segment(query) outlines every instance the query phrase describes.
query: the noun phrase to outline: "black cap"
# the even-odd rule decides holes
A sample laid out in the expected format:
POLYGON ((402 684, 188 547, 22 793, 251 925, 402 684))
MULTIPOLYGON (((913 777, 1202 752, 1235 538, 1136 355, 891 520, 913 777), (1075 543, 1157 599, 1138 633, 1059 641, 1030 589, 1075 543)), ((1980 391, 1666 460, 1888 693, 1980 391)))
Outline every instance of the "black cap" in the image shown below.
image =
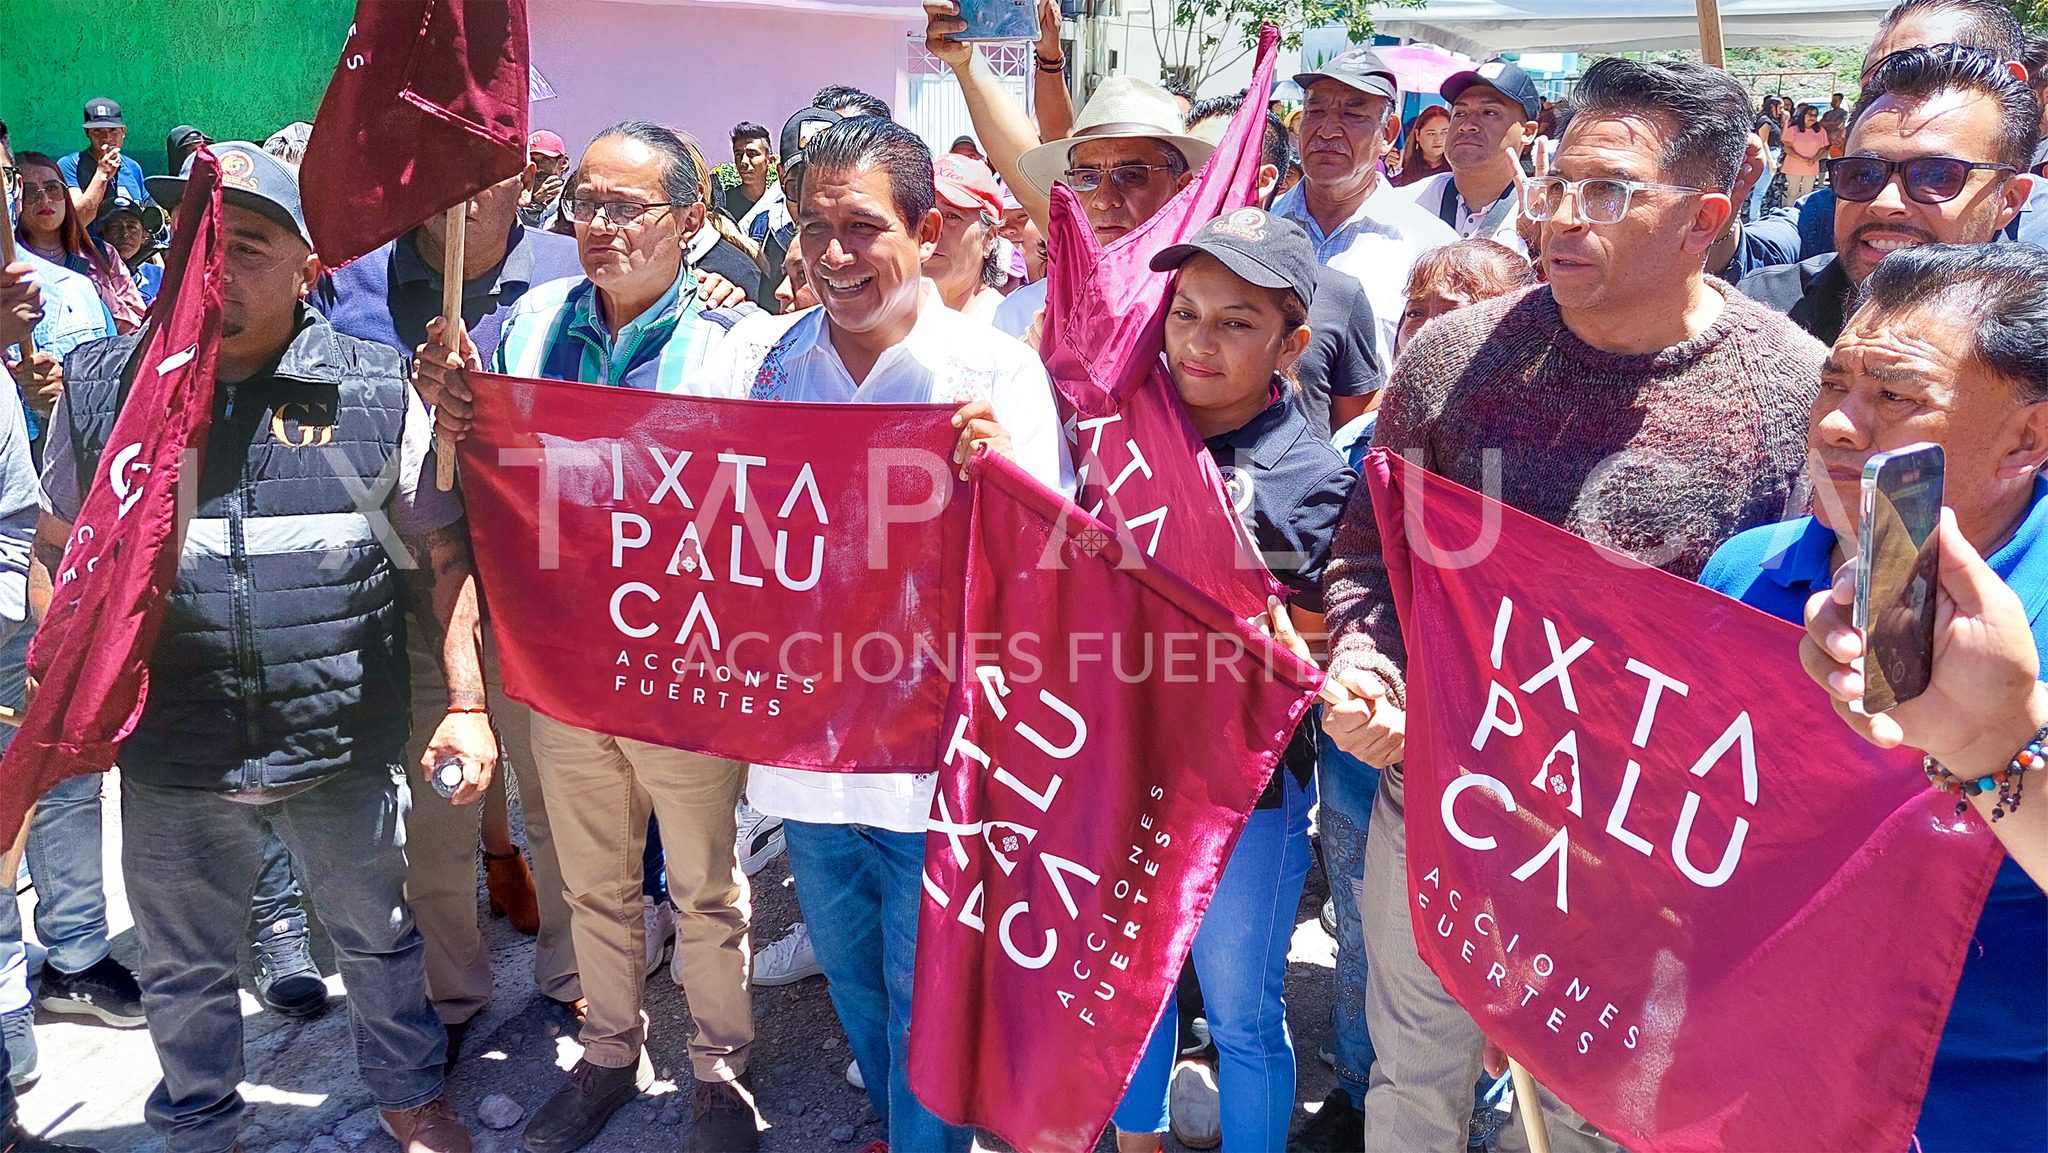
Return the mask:
POLYGON ((83 115, 85 128, 125 127, 125 123, 120 105, 111 99, 102 97, 89 100, 85 105, 83 115))
POLYGON ((1515 63, 1501 58, 1493 58, 1473 69, 1456 73, 1446 79, 1441 86, 1440 93, 1445 100, 1454 103, 1459 95, 1474 84, 1481 84, 1492 88, 1522 108, 1525 120, 1534 121, 1541 112, 1541 95, 1534 81, 1515 63))
POLYGON ((829 109, 813 106, 801 110, 790 117, 783 126, 780 139, 779 164, 785 168, 801 160, 804 143, 819 130, 843 119, 840 114, 829 109))
POLYGON ((1334 79, 1366 93, 1385 97, 1391 101, 1398 99, 1399 89, 1398 80, 1392 68, 1371 48, 1353 48, 1337 55, 1316 69, 1295 75, 1292 79, 1306 92, 1318 79, 1334 79))
POLYGON ((1314 249, 1306 233, 1292 221, 1249 206, 1208 222, 1186 242, 1163 249, 1150 261, 1153 272, 1175 270, 1198 253, 1212 256, 1237 276, 1259 287, 1291 290, 1306 307, 1312 302, 1318 267, 1314 249))

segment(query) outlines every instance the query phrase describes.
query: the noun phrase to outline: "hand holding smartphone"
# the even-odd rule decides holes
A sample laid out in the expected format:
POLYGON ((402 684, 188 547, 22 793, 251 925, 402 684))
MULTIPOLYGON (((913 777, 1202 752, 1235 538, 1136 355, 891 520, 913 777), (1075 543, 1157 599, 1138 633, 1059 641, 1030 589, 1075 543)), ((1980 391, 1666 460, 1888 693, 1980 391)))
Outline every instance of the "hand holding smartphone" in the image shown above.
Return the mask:
POLYGON ((1924 693, 1931 681, 1939 557, 1936 532, 1942 507, 1945 461, 1941 446, 1924 443, 1874 455, 1865 464, 1862 480, 1853 624, 1865 633, 1863 713, 1878 714, 1924 693))

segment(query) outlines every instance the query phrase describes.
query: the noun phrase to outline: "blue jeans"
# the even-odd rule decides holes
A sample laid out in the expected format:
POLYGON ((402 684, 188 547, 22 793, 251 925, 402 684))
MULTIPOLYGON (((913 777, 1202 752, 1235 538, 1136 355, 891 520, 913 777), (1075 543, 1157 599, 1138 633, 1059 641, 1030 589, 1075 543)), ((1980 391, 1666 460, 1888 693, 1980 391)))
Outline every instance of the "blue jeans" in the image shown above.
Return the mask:
POLYGON ((1368 967, 1360 912, 1359 889, 1364 877, 1366 839, 1381 770, 1343 752, 1318 729, 1319 823, 1325 869, 1338 927, 1336 961, 1336 996, 1333 1008, 1333 1055, 1340 1086, 1348 1093, 1354 1106, 1361 1109, 1375 1056, 1364 1011, 1368 967))
POLYGON ((235 1145, 244 1105, 236 1087, 245 1074, 237 954, 266 853, 267 830, 274 830, 301 865, 334 945, 348 1000, 359 1070, 378 1107, 397 1111, 427 1103, 442 1093, 446 1035, 425 993, 422 942, 403 899, 405 818, 411 804, 402 768, 390 765, 351 768, 306 790, 266 804, 241 803, 216 792, 148 784, 127 776, 123 794, 123 865, 141 947, 140 981, 148 1025, 164 1076, 146 1104, 145 1117, 172 1153, 216 1153, 235 1145))
MULTIPOLYGON (((1193 943, 1192 954, 1218 1059, 1221 1128, 1224 1150, 1277 1151, 1286 1147, 1296 1084, 1296 1068, 1284 997, 1286 958, 1311 857, 1307 832, 1315 785, 1302 788, 1285 767, 1282 807, 1253 812, 1233 849, 1193 943)), ((1178 1016, 1169 1001, 1112 1121, 1124 1132, 1160 1132, 1167 1128, 1167 1095, 1178 1048, 1178 1016)))
MULTIPOLYGON (((109 955, 110 947, 103 877, 101 826, 101 788, 104 774, 87 774, 60 781, 39 798, 24 853, 38 894, 34 917, 37 937, 48 951, 46 962, 65 974, 83 971, 109 955)), ((13 888, 15 878, 9 877, 0 907, 0 1012, 16 1011, 30 1004, 28 957, 13 888)), ((34 629, 20 622, 0 622, 0 703, 19 708, 23 701, 26 651, 34 629)), ((18 730, 14 726, 0 726, 0 753, 9 746, 18 730)))
POLYGON ((914 1098, 907 1083, 907 1036, 910 1023, 925 837, 860 825, 815 824, 788 819, 784 825, 787 850, 802 911, 836 1011, 865 1080, 870 1101, 883 1124, 889 1148, 907 1153, 965 1153, 973 1143, 973 1129, 946 1125, 914 1098))

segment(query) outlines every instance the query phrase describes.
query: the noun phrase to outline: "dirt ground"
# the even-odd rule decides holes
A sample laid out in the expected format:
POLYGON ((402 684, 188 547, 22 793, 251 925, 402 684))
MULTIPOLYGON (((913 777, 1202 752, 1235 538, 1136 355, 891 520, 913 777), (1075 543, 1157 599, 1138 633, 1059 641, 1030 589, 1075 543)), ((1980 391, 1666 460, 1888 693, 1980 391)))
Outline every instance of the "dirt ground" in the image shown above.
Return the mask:
MULTIPOLYGON (((315 943, 332 994, 328 1013, 312 1021, 291 1021, 262 1009, 250 991, 242 994, 248 1068, 242 1093, 250 1103, 242 1145, 250 1153, 390 1153, 397 1146, 378 1129, 375 1110, 356 1073, 343 991, 325 941, 315 943)), ((579 1053, 572 1020, 535 990, 530 977, 531 942, 480 908, 497 975, 497 997, 473 1026, 450 1086, 453 1102, 475 1136, 478 1153, 514 1153, 524 1121, 557 1087, 579 1053), (505 1129, 493 1129, 479 1118, 479 1107, 494 1094, 508 1098, 520 1116, 505 1129)), ((858 1150, 883 1134, 865 1095, 844 1080, 850 1055, 820 977, 789 986, 755 990, 758 1038, 751 1066, 761 1108, 770 1125, 761 1147, 769 1153, 858 1150)), ((161 1075, 145 1029, 117 1030, 44 1014, 37 1022, 42 1080, 20 1096, 20 1117, 35 1132, 113 1153, 162 1150, 143 1121, 144 1102, 161 1075)), ((687 1016, 684 999, 664 967, 645 985, 651 1054, 658 1080, 652 1091, 620 1111, 588 1151, 602 1153, 681 1149, 688 1121, 687 1016)), ((1316 916, 1326 892, 1320 870, 1311 872, 1290 954, 1287 992, 1299 1073, 1297 1102, 1313 1107, 1334 1086, 1334 1074, 1315 1054, 1329 1046, 1334 946, 1316 916)), ((109 780, 103 836, 115 955, 132 966, 138 950, 120 876, 118 783, 109 780)), ((754 878, 756 948, 763 947, 801 918, 785 860, 778 858, 754 878)), ((32 890, 22 890, 23 920, 31 923, 32 890)), ((983 1137, 983 1149, 1005 1148, 983 1137)))

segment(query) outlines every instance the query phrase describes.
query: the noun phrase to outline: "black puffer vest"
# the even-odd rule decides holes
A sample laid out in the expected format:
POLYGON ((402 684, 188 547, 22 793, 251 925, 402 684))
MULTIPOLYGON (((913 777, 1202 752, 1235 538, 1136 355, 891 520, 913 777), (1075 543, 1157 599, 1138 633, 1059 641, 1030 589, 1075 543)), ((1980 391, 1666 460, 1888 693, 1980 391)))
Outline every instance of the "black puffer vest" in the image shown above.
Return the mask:
MULTIPOLYGON (((356 765, 381 770, 400 761, 409 730, 409 676, 399 578, 377 533, 390 533, 382 516, 396 469, 409 386, 395 350, 339 334, 315 313, 303 310, 299 330, 273 370, 236 384, 220 383, 177 579, 151 660, 146 710, 119 756, 124 773, 153 784, 225 791, 267 789, 312 782, 356 765)), ((66 406, 82 493, 96 483, 140 335, 136 334, 84 345, 66 358, 66 406)))

